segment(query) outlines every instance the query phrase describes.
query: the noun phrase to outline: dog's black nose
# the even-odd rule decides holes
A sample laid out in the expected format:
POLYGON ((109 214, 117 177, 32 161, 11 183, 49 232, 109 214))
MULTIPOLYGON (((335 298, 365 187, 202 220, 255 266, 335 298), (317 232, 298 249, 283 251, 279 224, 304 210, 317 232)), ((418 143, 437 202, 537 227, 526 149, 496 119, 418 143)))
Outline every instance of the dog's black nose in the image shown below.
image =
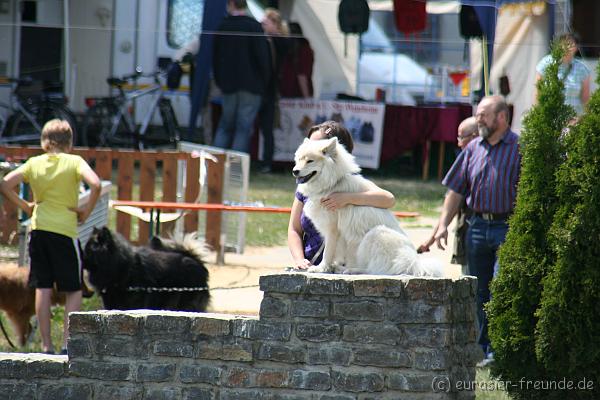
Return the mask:
POLYGON ((301 172, 298 170, 293 170, 292 172, 293 176, 299 176, 297 175, 301 172))

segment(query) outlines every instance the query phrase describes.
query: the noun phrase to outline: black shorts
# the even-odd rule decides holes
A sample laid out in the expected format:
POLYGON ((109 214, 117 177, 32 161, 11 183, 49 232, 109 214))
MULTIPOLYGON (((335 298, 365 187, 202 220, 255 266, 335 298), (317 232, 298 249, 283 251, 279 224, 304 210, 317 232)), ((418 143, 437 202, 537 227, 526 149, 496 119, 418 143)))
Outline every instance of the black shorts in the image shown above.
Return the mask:
POLYGON ((57 290, 68 292, 81 290, 82 286, 82 273, 79 240, 63 235, 51 232, 39 230, 34 230, 30 233, 29 242, 30 270, 29 281, 29 286, 35 288, 52 288, 56 282, 57 290))

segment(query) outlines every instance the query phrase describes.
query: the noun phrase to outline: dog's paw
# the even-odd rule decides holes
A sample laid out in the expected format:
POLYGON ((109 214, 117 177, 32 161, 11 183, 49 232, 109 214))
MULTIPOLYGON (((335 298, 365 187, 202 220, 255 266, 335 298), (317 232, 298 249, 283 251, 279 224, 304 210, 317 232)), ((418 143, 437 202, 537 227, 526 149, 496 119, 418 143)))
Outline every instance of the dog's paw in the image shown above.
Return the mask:
POLYGON ((320 265, 314 266, 309 267, 307 271, 311 273, 330 273, 331 271, 331 266, 321 263, 320 265))

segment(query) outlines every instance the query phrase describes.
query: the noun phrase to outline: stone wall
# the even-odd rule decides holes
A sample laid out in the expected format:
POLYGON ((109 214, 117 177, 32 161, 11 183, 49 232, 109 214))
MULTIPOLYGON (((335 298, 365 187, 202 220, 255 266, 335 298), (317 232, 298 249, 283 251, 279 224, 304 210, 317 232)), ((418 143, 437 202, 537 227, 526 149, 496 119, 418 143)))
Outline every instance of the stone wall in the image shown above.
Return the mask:
POLYGON ((73 313, 70 317, 71 331, 68 356, 49 356, 29 354, 0 354, 0 392, 3 399, 67 400, 134 399, 311 400, 474 399, 474 392, 453 390, 454 382, 474 380, 479 349, 475 342, 475 279, 466 277, 459 280, 361 276, 292 274, 261 276, 260 283, 264 296, 258 318, 216 314, 138 311, 106 311, 73 313))

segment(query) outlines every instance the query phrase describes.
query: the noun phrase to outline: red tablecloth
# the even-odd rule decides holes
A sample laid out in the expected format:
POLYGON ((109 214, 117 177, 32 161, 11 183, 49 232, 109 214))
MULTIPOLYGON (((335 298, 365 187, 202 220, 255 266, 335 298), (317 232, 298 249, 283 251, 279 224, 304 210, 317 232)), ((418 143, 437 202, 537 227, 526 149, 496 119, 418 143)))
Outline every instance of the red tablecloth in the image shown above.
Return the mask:
POLYGON ((381 162, 387 161, 419 145, 423 144, 428 140, 433 141, 456 142, 457 130, 458 126, 462 120, 472 115, 472 106, 467 104, 440 106, 408 106, 387 104, 385 112, 383 134, 383 140, 381 150, 381 162))

